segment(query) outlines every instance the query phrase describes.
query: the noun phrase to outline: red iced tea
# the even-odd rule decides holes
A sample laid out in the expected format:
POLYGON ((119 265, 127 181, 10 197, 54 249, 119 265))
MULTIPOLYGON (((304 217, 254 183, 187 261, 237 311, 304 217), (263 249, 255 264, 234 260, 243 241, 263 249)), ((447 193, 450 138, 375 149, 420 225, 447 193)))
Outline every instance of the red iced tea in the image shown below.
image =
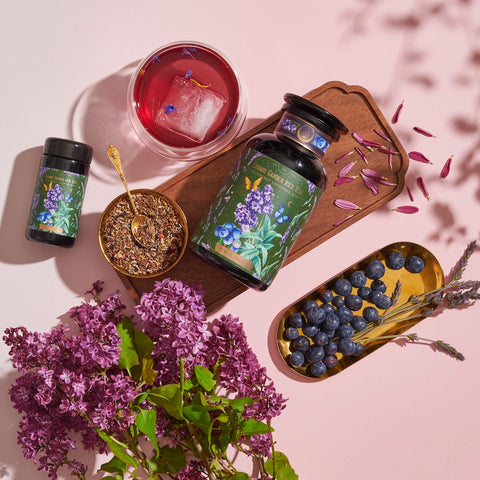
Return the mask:
POLYGON ((203 45, 186 43, 179 45, 173 45, 155 53, 145 61, 137 76, 133 89, 133 103, 135 107, 135 112, 144 128, 154 137, 163 143, 178 148, 192 148, 204 145, 214 140, 224 133, 236 115, 239 104, 240 89, 235 71, 217 52, 203 45), (176 77, 188 79, 198 89, 199 97, 203 95, 217 96, 223 100, 214 120, 208 127, 205 136, 195 139, 166 127, 164 122, 158 121, 162 116, 176 114, 176 107, 174 102, 166 105, 164 101, 172 96, 172 86, 176 77))

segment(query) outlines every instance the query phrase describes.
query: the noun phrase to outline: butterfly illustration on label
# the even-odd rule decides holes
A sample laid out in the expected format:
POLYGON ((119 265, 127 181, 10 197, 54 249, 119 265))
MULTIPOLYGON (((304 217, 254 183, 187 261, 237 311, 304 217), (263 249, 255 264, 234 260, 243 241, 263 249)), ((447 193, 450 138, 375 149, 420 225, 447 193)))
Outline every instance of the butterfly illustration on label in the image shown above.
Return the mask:
POLYGON ((260 185, 263 179, 263 177, 260 177, 253 182, 246 176, 245 179, 245 186, 247 190, 251 190, 256 191, 260 185))
POLYGON ((279 224, 287 222, 291 220, 291 219, 288 215, 284 214, 285 210, 285 207, 283 203, 282 203, 274 213, 274 215, 276 219, 277 224, 279 224))

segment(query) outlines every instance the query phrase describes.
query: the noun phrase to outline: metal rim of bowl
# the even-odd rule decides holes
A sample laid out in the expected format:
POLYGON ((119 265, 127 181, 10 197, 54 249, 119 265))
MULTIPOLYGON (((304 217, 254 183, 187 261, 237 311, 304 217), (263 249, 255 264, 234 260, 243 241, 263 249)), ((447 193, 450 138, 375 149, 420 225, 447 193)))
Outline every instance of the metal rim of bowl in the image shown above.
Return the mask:
POLYGON ((113 262, 106 251, 103 241, 103 227, 107 215, 116 204, 121 200, 127 197, 127 192, 120 194, 111 201, 104 210, 100 218, 97 231, 98 235, 98 240, 101 252, 108 263, 111 266, 119 273, 126 276, 134 278, 151 278, 165 274, 173 268, 180 260, 183 256, 188 243, 188 226, 185 214, 177 202, 162 193, 155 190, 147 189, 135 189, 130 191, 132 195, 142 194, 155 196, 163 199, 173 206, 176 214, 179 218, 183 228, 184 234, 182 246, 176 259, 165 269, 155 272, 143 274, 133 274, 120 267, 113 262))

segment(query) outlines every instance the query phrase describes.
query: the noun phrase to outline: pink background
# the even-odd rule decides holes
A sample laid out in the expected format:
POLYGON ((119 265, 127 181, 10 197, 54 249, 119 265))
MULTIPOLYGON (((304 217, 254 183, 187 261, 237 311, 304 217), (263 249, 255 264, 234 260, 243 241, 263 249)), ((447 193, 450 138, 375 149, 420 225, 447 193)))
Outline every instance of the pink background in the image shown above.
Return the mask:
MULTIPOLYGON (((476 480, 480 450, 480 418, 478 411, 480 388, 479 305, 462 311, 450 311, 423 321, 414 329, 420 336, 447 341, 467 356, 461 363, 424 345, 388 345, 334 377, 320 382, 303 381, 289 374, 274 348, 276 322, 281 311, 306 293, 380 247, 396 241, 412 241, 423 245, 435 254, 447 274, 470 240, 479 240, 480 196, 480 2, 469 0, 433 0, 277 1, 104 1, 65 2, 4 1, 0 7, 3 74, 0 83, 2 114, 0 134, 2 149, 0 252, 2 327, 22 325, 39 330, 51 328, 70 307, 79 303, 83 292, 97 279, 105 280, 108 293, 119 288, 127 305, 134 307, 117 276, 104 261, 97 246, 96 229, 101 211, 123 187, 103 152, 109 143, 116 143, 124 153, 126 175, 132 188, 154 188, 189 165, 160 160, 137 140, 127 118, 125 96, 130 73, 136 64, 156 47, 178 40, 194 40, 211 44, 226 54, 242 73, 248 89, 248 129, 281 107, 283 94, 288 91, 302 95, 332 79, 368 88, 388 120, 402 99, 406 103, 399 122, 393 127, 407 151, 418 149, 434 161, 433 166, 411 162, 407 177, 420 212, 412 216, 390 211, 396 206, 410 203, 407 192, 283 269, 268 292, 247 291, 214 314, 230 313, 241 318, 252 346, 281 392, 290 399, 284 413, 275 421, 277 448, 287 453, 301 480, 325 478, 476 480), (77 244, 71 251, 29 242, 23 236, 43 141, 50 135, 90 142, 95 151, 77 244), (455 155, 450 176, 440 181, 439 172, 451 153, 455 155), (422 174, 431 193, 428 202, 413 183, 422 174), (434 131, 438 138, 426 138, 412 132, 415 125, 434 131)), ((3 419, 0 452, 0 479, 47 478, 24 460, 16 441, 17 414, 11 406, 6 391, 15 377, 5 344, 1 343, 0 404, 3 419)), ((480 273, 480 254, 474 254, 464 278, 477 280, 480 273)), ((85 455, 94 473, 100 461, 85 455)))

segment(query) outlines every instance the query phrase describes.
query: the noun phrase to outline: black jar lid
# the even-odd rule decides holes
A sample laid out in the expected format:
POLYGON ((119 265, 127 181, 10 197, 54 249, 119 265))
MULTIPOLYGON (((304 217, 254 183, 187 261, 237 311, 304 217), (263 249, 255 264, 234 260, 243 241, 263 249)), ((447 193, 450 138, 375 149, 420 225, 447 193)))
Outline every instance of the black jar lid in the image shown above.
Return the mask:
POLYGON ((89 145, 80 142, 64 139, 62 138, 50 137, 45 140, 43 153, 46 155, 61 157, 90 164, 93 156, 93 148, 89 145))
POLYGON ((340 134, 344 134, 348 133, 348 128, 339 119, 329 112, 321 107, 300 96, 290 93, 284 95, 285 104, 281 107, 283 111, 287 111, 302 118, 330 136, 333 140, 339 140, 340 134))

